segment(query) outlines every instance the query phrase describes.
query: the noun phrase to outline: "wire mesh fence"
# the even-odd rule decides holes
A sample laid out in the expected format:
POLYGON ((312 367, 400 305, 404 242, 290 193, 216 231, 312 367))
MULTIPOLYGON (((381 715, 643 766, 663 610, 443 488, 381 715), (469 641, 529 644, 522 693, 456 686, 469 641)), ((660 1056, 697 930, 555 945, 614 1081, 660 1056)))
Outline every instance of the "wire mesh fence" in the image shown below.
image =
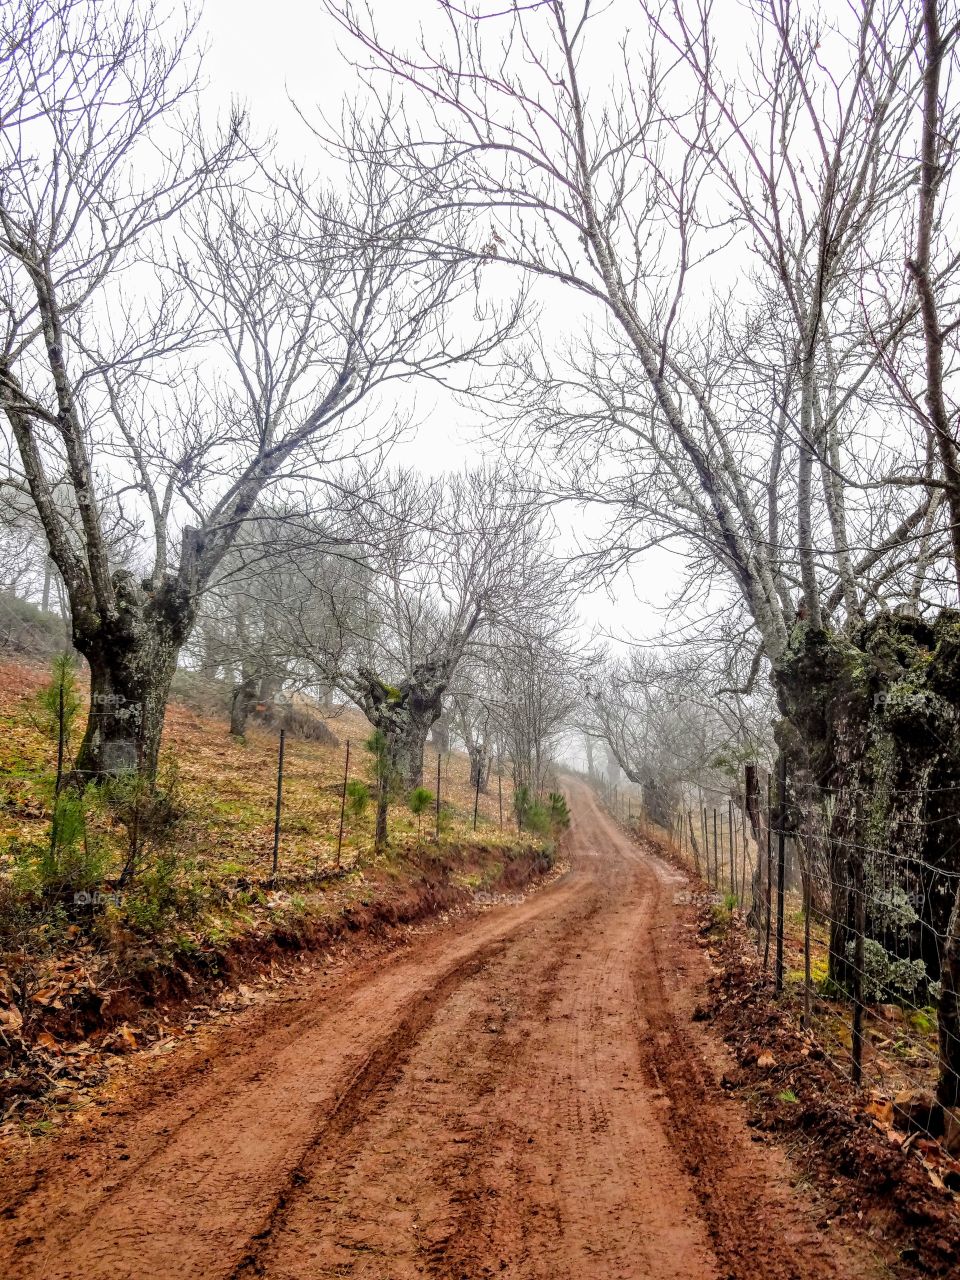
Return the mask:
MULTIPOLYGON (((373 847, 377 784, 375 756, 366 746, 372 731, 359 714, 341 710, 329 723, 330 732, 321 740, 251 722, 243 739, 229 735, 222 719, 178 702, 168 707, 157 782, 178 814, 173 840, 179 858, 216 878, 255 883, 279 879, 297 881, 331 874, 367 855, 373 847)), ((50 671, 13 663, 0 667, 0 721, 8 730, 0 739, 0 871, 12 869, 17 848, 46 839, 64 777, 72 792, 83 793, 84 781, 75 768, 78 733, 86 712, 82 697, 77 722, 67 742, 39 712, 37 699, 50 680, 50 671)), ((396 778, 390 785, 389 836, 395 847, 515 837, 518 830, 510 762, 496 756, 481 776, 473 776, 467 755, 426 746, 422 785, 430 795, 412 808, 410 789, 396 778)), ((150 854, 151 832, 136 786, 123 804, 133 822, 125 831, 115 808, 99 809, 95 796, 90 799, 89 821, 107 858, 103 879, 114 882, 150 854)))
POLYGON ((667 842, 710 889, 717 913, 743 913, 763 973, 835 1070, 862 1086, 869 1112, 896 1142, 934 1141, 953 1155, 960 1155, 960 1023, 953 994, 960 965, 957 904, 960 891, 960 858, 954 836, 960 789, 918 788, 883 795, 884 812, 897 814, 893 828, 876 821, 877 798, 864 790, 818 787, 805 778, 788 776, 785 765, 781 776, 748 768, 744 781, 721 802, 682 805, 663 823, 653 823, 639 796, 627 798, 608 787, 604 798, 616 817, 667 842))

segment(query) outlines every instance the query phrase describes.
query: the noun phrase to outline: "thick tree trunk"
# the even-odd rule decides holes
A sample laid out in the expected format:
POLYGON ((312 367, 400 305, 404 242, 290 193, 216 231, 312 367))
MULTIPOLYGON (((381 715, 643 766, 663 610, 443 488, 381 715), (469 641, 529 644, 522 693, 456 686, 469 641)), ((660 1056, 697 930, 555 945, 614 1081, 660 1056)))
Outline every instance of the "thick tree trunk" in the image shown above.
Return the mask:
POLYGON ((407 791, 412 790, 422 784, 424 754, 430 723, 427 719, 419 716, 408 715, 387 734, 390 752, 398 779, 407 791))
POLYGON ((399 786, 411 791, 422 783, 424 753, 428 732, 442 714, 442 696, 449 678, 445 668, 436 663, 426 663, 415 669, 411 677, 398 688, 388 685, 373 670, 362 668, 345 687, 383 738, 383 755, 379 763, 376 847, 381 850, 387 842, 387 813, 391 792, 399 786))
POLYGON ((939 978, 942 959, 936 940, 947 935, 960 843, 960 613, 945 609, 934 621, 903 615, 880 615, 844 634, 798 625, 775 672, 781 708, 786 718, 778 735, 790 761, 791 775, 810 780, 810 820, 822 822, 823 859, 830 878, 830 977, 840 985, 849 985, 853 914, 849 855, 854 845, 861 846, 868 883, 883 884, 884 893, 870 892, 866 923, 867 938, 880 944, 892 959, 923 959, 928 982, 939 978), (893 889, 901 898, 897 913, 884 903, 893 889), (917 903, 913 920, 900 918, 917 903))
POLYGON ((387 819, 391 796, 399 787, 409 792, 420 785, 422 780, 424 751, 430 724, 426 719, 397 714, 394 707, 394 714, 381 716, 377 727, 384 737, 384 752, 378 763, 378 774, 376 794, 377 804, 375 834, 375 849, 379 852, 386 847, 388 839, 387 819))
POLYGON ((172 645, 163 646, 152 643, 141 653, 103 649, 86 655, 90 669, 90 711, 77 759, 77 771, 92 781, 131 771, 142 772, 150 779, 155 776, 167 700, 180 649, 172 645))
POLYGON ((488 788, 491 760, 483 744, 475 744, 468 747, 468 755, 470 763, 470 786, 475 789, 479 778, 481 792, 486 794, 488 788))
POLYGON ((125 772, 142 770, 150 781, 155 777, 167 699, 181 648, 193 619, 192 602, 173 581, 148 594, 129 573, 118 571, 113 577, 119 607, 115 616, 94 626, 74 626, 74 644, 89 663, 91 701, 87 724, 76 762, 77 772, 91 780, 101 780, 125 772))
POLYGON ((259 679, 257 675, 242 670, 240 680, 234 689, 231 701, 230 736, 243 737, 245 733, 247 721, 250 711, 256 702, 259 679))

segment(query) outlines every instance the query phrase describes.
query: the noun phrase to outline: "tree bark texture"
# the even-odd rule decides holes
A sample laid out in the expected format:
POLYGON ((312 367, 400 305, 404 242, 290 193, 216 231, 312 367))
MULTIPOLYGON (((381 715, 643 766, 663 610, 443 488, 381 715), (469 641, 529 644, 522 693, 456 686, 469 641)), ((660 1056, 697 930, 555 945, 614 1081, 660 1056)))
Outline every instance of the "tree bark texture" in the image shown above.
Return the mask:
POLYGON ((193 622, 193 603, 177 582, 169 579, 155 591, 149 591, 125 570, 113 574, 116 608, 109 617, 92 619, 90 615, 74 614, 74 644, 90 665, 91 711, 76 762, 78 773, 95 781, 130 770, 142 769, 151 780, 156 774, 166 703, 181 647, 193 622))

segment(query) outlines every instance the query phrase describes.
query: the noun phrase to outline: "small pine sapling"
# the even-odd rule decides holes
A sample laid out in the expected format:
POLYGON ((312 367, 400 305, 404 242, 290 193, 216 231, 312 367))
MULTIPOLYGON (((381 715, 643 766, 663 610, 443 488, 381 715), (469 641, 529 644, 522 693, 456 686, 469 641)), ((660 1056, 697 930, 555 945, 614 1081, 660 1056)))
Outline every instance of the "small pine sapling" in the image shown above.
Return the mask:
POLYGON ((410 810, 418 819, 418 840, 422 837, 422 817, 425 812, 432 807, 435 801, 434 794, 427 788, 420 786, 411 791, 408 801, 410 810))

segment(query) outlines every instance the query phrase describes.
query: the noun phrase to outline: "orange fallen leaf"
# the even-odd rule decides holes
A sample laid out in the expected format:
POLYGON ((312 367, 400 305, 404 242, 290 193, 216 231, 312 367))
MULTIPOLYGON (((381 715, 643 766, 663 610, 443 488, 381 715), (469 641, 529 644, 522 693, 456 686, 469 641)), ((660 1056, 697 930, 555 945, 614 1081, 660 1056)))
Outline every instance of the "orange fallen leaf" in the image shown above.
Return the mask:
POLYGON ((893 1127, 893 1103, 885 1100, 875 1100, 870 1102, 865 1106, 864 1111, 870 1117, 885 1131, 893 1127))
POLYGON ((14 1005, 6 1009, 0 1009, 0 1025, 13 1030, 17 1030, 21 1028, 23 1023, 23 1019, 19 1010, 14 1005))

